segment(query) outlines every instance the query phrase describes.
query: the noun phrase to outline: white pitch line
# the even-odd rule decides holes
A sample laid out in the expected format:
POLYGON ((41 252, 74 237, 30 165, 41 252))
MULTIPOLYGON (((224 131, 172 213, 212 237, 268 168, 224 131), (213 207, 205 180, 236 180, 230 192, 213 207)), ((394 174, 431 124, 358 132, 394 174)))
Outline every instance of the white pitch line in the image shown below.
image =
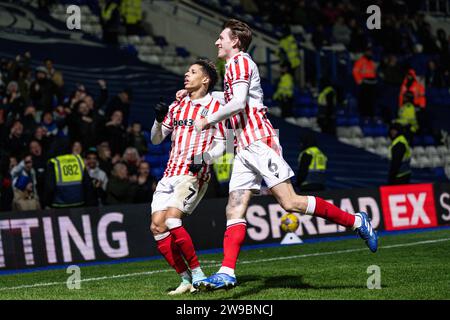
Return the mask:
MULTIPOLYGON (((369 250, 366 248, 359 248, 357 249, 350 249, 333 251, 289 256, 254 260, 238 261, 239 264, 254 264, 259 263, 302 258, 348 253, 369 250)), ((158 270, 144 272, 121 274, 109 276, 81 279, 80 282, 88 282, 122 278, 132 277, 173 271, 173 269, 164 269, 158 270)), ((406 243, 384 246, 380 247, 382 249, 387 249, 420 245, 425 244, 430 244, 448 241, 450 241, 450 238, 444 238, 440 239, 420 241, 416 242, 406 243)), ((66 284, 66 282, 52 282, 50 283, 40 283, 10 287, 0 288, 0 291, 13 290, 41 287, 66 284)), ((221 266, 220 263, 206 265, 205 268, 221 266)))
MULTIPOLYGON (((161 270, 158 270, 143 272, 123 274, 109 276, 90 278, 82 279, 78 282, 83 282, 98 281, 119 278, 123 278, 143 275, 147 275, 166 272, 173 271, 172 269, 165 269, 161 270)), ((0 288, 0 291, 11 290, 40 287, 49 286, 55 285, 66 284, 66 282, 54 282, 50 283, 38 283, 30 285, 23 285, 14 287, 10 287, 0 288)), ((73 281, 76 282, 78 281, 73 281)))

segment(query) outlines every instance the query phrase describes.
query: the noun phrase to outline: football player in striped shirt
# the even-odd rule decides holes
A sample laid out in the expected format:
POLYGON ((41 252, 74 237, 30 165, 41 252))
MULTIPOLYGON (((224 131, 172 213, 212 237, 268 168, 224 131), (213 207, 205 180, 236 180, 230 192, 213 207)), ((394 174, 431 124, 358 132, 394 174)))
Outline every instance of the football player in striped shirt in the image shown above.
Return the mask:
POLYGON ((197 257, 191 237, 182 224, 182 218, 192 213, 205 194, 210 176, 208 163, 222 155, 225 150, 225 132, 222 123, 218 123, 201 132, 194 130, 194 122, 211 114, 218 111, 220 104, 218 100, 212 97, 209 93, 217 81, 217 74, 214 64, 206 60, 199 60, 190 66, 185 75, 184 85, 188 93, 182 100, 173 102, 169 107, 161 102, 156 108, 156 118, 151 131, 151 140, 153 144, 160 144, 170 133, 172 142, 170 156, 163 177, 159 182, 154 193, 151 206, 152 216, 151 230, 157 243, 158 250, 181 277, 181 284, 174 290, 168 293, 172 295, 195 291, 191 284, 205 278, 197 257))
MULTIPOLYGON (((263 179, 273 195, 285 211, 313 215, 323 218, 340 225, 351 228, 357 232, 373 253, 377 250, 378 238, 366 213, 351 214, 344 211, 318 197, 310 196, 301 196, 296 194, 290 180, 294 173, 282 156, 282 149, 275 131, 266 115, 267 109, 264 105, 258 67, 246 51, 252 41, 252 32, 248 25, 240 21, 232 19, 226 23, 215 44, 218 49, 218 58, 226 60, 224 91, 212 93, 224 106, 217 112, 195 122, 196 129, 201 130, 229 118, 238 143, 229 189, 229 200, 226 208, 227 226, 224 237, 224 258, 220 270, 215 274, 200 282, 196 283, 196 287, 214 289, 233 287, 237 284, 235 269, 238 255, 246 234, 246 224, 245 215, 252 193, 259 190, 263 179)), ((186 92, 178 91, 177 97, 183 96, 186 92)))

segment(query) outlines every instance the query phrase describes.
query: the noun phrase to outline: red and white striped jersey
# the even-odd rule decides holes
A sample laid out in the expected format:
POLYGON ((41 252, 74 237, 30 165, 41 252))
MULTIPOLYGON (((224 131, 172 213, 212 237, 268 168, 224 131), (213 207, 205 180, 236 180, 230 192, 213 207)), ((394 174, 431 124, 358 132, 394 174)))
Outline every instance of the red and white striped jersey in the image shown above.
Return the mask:
MULTIPOLYGON (((197 100, 191 100, 188 95, 180 101, 173 102, 169 107, 168 113, 162 123, 164 127, 172 132, 171 137, 171 150, 169 159, 164 173, 164 177, 168 177, 182 175, 189 175, 189 165, 193 156, 208 151, 212 144, 214 139, 222 140, 226 140, 225 129, 223 121, 199 133, 195 130, 194 123, 197 120, 205 117, 211 112, 216 112, 221 105, 218 100, 213 98, 209 93, 204 97, 197 100)), ((209 180, 209 166, 205 166, 198 174, 199 179, 206 181, 209 180)))
POLYGON ((233 97, 233 85, 240 82, 248 83, 249 89, 245 110, 231 117, 230 122, 236 136, 239 148, 244 148, 255 141, 268 137, 276 136, 276 132, 266 115, 267 109, 264 105, 263 100, 263 92, 261 86, 258 67, 248 54, 243 52, 240 52, 235 55, 227 62, 224 83, 224 94, 225 102, 228 103, 233 97))

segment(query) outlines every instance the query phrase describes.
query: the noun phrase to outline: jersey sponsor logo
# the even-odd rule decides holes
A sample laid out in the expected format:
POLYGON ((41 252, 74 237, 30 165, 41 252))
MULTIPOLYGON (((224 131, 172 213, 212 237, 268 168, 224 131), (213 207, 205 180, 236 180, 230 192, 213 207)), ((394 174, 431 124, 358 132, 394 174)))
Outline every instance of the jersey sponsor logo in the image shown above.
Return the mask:
POLYGON ((173 118, 173 125, 176 126, 192 126, 194 124, 194 120, 192 119, 184 119, 178 120, 175 118, 173 118))
POLYGON ((390 186, 380 187, 380 191, 386 230, 397 230, 417 228, 424 228, 437 226, 437 220, 433 188, 433 184, 417 184, 415 185, 390 186))

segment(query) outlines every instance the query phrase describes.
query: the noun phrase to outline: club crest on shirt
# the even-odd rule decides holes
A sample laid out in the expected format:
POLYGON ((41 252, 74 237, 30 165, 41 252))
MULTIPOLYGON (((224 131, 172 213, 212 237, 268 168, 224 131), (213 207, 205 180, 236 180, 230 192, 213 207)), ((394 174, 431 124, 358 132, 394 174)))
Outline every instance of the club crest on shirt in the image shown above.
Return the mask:
POLYGON ((204 108, 201 112, 201 116, 204 117, 206 117, 208 114, 209 109, 204 108))

